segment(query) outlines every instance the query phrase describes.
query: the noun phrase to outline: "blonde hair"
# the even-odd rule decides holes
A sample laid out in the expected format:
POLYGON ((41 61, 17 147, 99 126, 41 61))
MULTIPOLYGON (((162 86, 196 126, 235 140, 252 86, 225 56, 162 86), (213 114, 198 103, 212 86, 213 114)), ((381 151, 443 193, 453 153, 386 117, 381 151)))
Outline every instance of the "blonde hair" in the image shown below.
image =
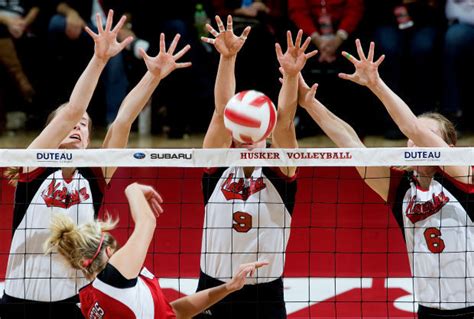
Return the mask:
POLYGON ((117 241, 108 231, 114 229, 118 222, 118 219, 114 220, 109 216, 103 221, 94 221, 78 226, 69 216, 62 214, 55 214, 52 218, 50 226, 51 233, 44 245, 45 253, 51 253, 56 249, 66 260, 71 267, 82 271, 89 280, 93 279, 105 266, 104 260, 104 254, 107 246, 113 250, 117 250, 117 241), (92 258, 97 255, 87 266, 84 262, 92 258), (99 249, 101 239, 103 243, 99 249))
MULTIPOLYGON (((441 114, 436 112, 426 112, 419 115, 418 118, 424 118, 431 119, 437 122, 439 126, 442 137, 445 142, 450 145, 456 145, 457 141, 457 135, 456 130, 454 125, 451 121, 441 114)), ((399 166, 398 169, 409 172, 413 172, 415 169, 411 166, 399 166)))
POLYGON ((439 125, 442 136, 441 136, 446 143, 450 145, 456 145, 457 141, 457 135, 456 130, 454 125, 451 121, 441 114, 436 112, 427 112, 418 116, 418 118, 425 118, 435 120, 439 125))

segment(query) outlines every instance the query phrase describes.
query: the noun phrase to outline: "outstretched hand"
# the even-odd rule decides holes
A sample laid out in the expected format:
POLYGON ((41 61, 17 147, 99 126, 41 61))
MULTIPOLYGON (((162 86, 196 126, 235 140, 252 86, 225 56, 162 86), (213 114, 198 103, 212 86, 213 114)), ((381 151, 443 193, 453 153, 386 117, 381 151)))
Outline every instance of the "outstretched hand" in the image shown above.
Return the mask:
MULTIPOLYGON (((318 87, 318 83, 314 83, 310 88, 309 86, 305 81, 302 74, 300 72, 298 75, 298 104, 305 109, 308 107, 315 98, 316 92, 318 87)), ((283 77, 284 72, 282 67, 280 67, 279 70, 283 77)), ((280 77, 279 80, 282 85, 283 83, 283 78, 280 77)))
POLYGON ((284 74, 291 76, 296 76, 304 67, 308 59, 316 55, 318 51, 314 50, 308 53, 305 53, 308 47, 311 42, 311 37, 308 37, 302 45, 301 43, 302 41, 303 31, 300 29, 296 37, 295 43, 293 43, 291 31, 287 31, 287 51, 283 54, 281 47, 277 42, 275 46, 277 57, 284 74))
POLYGON ((185 62, 179 63, 177 62, 185 53, 189 51, 191 45, 187 45, 182 49, 175 54, 174 53, 180 38, 180 34, 176 34, 168 50, 166 51, 165 36, 162 32, 160 35, 160 51, 158 55, 154 57, 149 57, 143 49, 140 50, 140 53, 145 62, 147 68, 153 75, 162 79, 164 78, 176 69, 190 67, 192 62, 185 62))
POLYGON ((343 50, 342 55, 348 59, 355 67, 355 72, 352 74, 339 73, 339 77, 343 79, 352 81, 358 84, 363 86, 372 87, 377 84, 380 79, 378 68, 383 61, 385 57, 385 55, 380 56, 378 60, 374 62, 374 54, 375 46, 374 42, 371 42, 368 54, 368 56, 366 57, 361 45, 360 39, 356 39, 356 44, 359 60, 350 54, 344 51, 343 50))
POLYGON ((206 25, 207 30, 216 38, 201 37, 202 41, 213 45, 216 49, 222 56, 226 58, 236 56, 243 46, 249 34, 251 29, 249 26, 245 28, 240 36, 236 36, 233 31, 233 24, 232 17, 229 15, 227 18, 227 27, 225 28, 223 23, 220 17, 218 16, 215 17, 219 32, 214 29, 211 25, 207 24, 206 25))
POLYGON ((234 275, 232 279, 226 284, 228 289, 231 291, 236 291, 242 289, 245 284, 247 276, 248 277, 253 277, 257 269, 268 265, 269 263, 265 261, 257 262, 259 261, 240 265, 238 272, 234 275))
POLYGON ((163 213, 163 209, 160 204, 162 204, 163 200, 159 193, 152 187, 150 186, 136 183, 136 187, 142 192, 149 205, 156 217, 158 217, 163 213))
POLYGON ((99 13, 96 16, 96 21, 98 33, 93 32, 89 27, 86 27, 85 30, 92 38, 95 44, 95 56, 100 59, 106 61, 120 52, 127 46, 132 42, 133 38, 131 36, 119 43, 117 39, 118 33, 123 26, 127 18, 124 16, 120 19, 116 26, 112 29, 113 17, 113 10, 109 10, 105 27, 105 30, 103 27, 102 19, 99 13))
POLYGON ((299 74, 298 85, 298 102, 300 106, 306 109, 306 107, 310 105, 311 103, 315 98, 316 92, 318 87, 318 83, 314 83, 310 88, 309 86, 305 81, 301 73, 299 74))

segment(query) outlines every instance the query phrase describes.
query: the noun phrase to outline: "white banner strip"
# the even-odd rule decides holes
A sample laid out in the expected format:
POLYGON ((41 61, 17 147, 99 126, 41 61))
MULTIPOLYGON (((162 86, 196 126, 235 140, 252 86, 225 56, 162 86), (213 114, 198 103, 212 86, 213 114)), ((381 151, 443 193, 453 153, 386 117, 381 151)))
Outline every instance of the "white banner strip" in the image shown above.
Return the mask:
POLYGON ((216 167, 239 166, 275 166, 279 167, 292 166, 331 166, 335 167, 360 166, 409 166, 418 165, 429 166, 474 165, 474 148, 460 148, 375 148, 359 149, 325 148, 299 149, 262 149, 256 150, 234 149, 102 149, 80 150, 36 150, 0 149, 0 167, 17 166, 40 167, 216 167))

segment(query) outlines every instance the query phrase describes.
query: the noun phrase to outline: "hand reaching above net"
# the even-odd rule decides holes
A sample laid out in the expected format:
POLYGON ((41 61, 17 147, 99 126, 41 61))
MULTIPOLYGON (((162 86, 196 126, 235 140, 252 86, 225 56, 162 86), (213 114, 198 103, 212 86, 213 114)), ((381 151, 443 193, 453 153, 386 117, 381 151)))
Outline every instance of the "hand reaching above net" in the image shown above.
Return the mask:
POLYGON ((380 56, 378 60, 374 62, 374 56, 375 44, 371 42, 368 54, 368 57, 366 57, 359 39, 356 39, 356 46, 359 58, 359 60, 344 50, 341 54, 348 59, 355 67, 355 72, 352 74, 339 73, 339 77, 343 79, 352 81, 360 85, 370 87, 368 88, 375 86, 380 79, 378 68, 381 64, 385 58, 385 55, 380 56))
POLYGON ((231 57, 236 56, 243 46, 250 32, 251 29, 248 25, 244 30, 240 36, 236 36, 233 31, 233 24, 232 17, 229 15, 227 18, 227 27, 225 28, 223 23, 220 17, 216 16, 216 21, 218 28, 219 32, 214 29, 211 25, 207 24, 206 26, 208 30, 215 38, 201 37, 202 41, 212 44, 221 55, 225 57, 231 57))
POLYGON ((168 75, 176 69, 190 67, 192 62, 186 62, 178 63, 177 61, 188 52, 190 48, 189 44, 175 54, 174 53, 178 44, 180 38, 180 34, 176 34, 168 50, 166 51, 165 36, 162 32, 160 35, 160 51, 158 55, 154 57, 149 57, 143 49, 140 50, 140 53, 144 60, 148 70, 155 76, 161 79, 165 78, 168 75))

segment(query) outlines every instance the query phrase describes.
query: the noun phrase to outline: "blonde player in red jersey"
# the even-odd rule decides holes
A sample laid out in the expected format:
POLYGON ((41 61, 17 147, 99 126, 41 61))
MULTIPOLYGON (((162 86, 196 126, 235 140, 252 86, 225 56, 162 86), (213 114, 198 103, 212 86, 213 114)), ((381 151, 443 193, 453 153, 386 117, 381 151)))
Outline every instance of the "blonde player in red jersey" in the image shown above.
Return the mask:
MULTIPOLYGON (((12 230, 13 234, 5 280, 5 292, 0 303, 0 315, 2 319, 38 316, 53 318, 63 318, 66 312, 71 319, 81 315, 77 310, 77 290, 88 283, 79 273, 66 267, 53 255, 44 255, 41 242, 47 238, 49 221, 53 212, 59 212, 69 215, 78 223, 92 221, 98 215, 102 202, 103 194, 116 169, 115 167, 92 168, 86 167, 67 167, 63 168, 51 167, 25 167, 10 171, 10 180, 16 184, 12 230)), ((104 25, 101 16, 97 15, 98 33, 85 29, 95 42, 94 55, 73 89, 69 101, 50 114, 47 125, 28 147, 30 149, 48 149, 48 151, 38 151, 38 156, 46 160, 53 160, 63 155, 67 161, 71 155, 67 150, 72 149, 86 149, 90 142, 91 121, 86 111, 102 71, 110 58, 123 50, 132 39, 128 38, 121 43, 117 42, 117 34, 127 19, 124 15, 113 28, 113 11, 111 10, 104 25)), ((179 39, 179 34, 174 39, 167 51, 163 33, 160 40, 160 53, 155 57, 151 57, 141 52, 148 70, 140 81, 124 100, 114 121, 108 131, 103 143, 102 148, 121 148, 126 147, 132 124, 159 83, 163 79, 177 68, 187 67, 191 64, 177 62, 190 48, 186 46, 175 54, 179 39)))
MULTIPOLYGON (((367 184, 389 205, 403 233, 406 244, 413 277, 415 301, 419 304, 418 318, 455 318, 474 319, 474 210, 471 204, 474 199, 474 184, 471 166, 420 166, 400 169, 387 167, 357 167, 357 171, 367 184)), ((452 147, 457 143, 456 132, 452 123, 440 114, 430 113, 415 116, 405 102, 401 99, 383 82, 378 73, 378 68, 384 59, 384 55, 374 62, 374 43, 370 44, 368 55, 366 56, 358 39, 356 43, 359 60, 345 51, 343 55, 356 66, 354 74, 340 74, 341 78, 352 81, 368 88, 380 99, 392 118, 408 139, 408 154, 411 147, 452 147)), ((310 88, 300 74, 299 91, 299 103, 338 147, 357 148, 365 146, 351 127, 331 112, 314 97, 317 89, 317 83, 310 88)))
POLYGON ((126 188, 125 193, 129 203, 131 216, 134 222, 133 232, 125 244, 121 248, 110 232, 118 222, 110 220, 90 222, 79 226, 68 216, 61 214, 53 216, 50 228, 52 233, 44 245, 47 252, 58 251, 72 268, 82 271, 92 282, 80 290, 81 309, 85 318, 108 319, 124 318, 139 319, 191 318, 228 295, 242 288, 248 276, 252 276, 258 268, 268 264, 264 262, 255 262, 241 265, 235 276, 227 283, 181 298, 169 303, 166 299, 155 276, 143 266, 156 228, 156 219, 163 213, 161 197, 152 187, 135 183, 126 188))

